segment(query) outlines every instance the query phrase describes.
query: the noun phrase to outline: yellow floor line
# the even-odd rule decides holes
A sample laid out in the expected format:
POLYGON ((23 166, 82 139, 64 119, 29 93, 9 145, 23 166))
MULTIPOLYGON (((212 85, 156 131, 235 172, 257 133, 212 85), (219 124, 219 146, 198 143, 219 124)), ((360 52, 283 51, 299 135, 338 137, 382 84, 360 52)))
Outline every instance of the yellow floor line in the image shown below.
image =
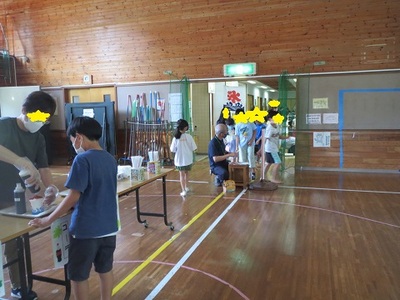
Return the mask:
POLYGON ((174 235, 159 248, 143 262, 126 277, 119 283, 113 288, 112 294, 113 296, 119 291, 141 271, 150 263, 170 245, 175 240, 188 228, 198 219, 209 209, 225 194, 222 192, 211 202, 205 207, 195 216, 183 227, 179 231, 178 233, 174 235))

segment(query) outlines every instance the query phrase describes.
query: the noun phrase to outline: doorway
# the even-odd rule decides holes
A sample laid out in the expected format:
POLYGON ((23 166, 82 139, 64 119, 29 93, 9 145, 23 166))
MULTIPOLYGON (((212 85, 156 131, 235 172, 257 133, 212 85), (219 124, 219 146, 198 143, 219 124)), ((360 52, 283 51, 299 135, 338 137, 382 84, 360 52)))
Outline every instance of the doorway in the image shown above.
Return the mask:
POLYGON ((296 91, 297 87, 297 81, 295 76, 287 75, 283 77, 261 77, 237 80, 233 79, 224 80, 220 79, 214 81, 202 82, 191 82, 192 115, 194 136, 197 138, 198 154, 206 154, 209 140, 214 136, 214 126, 222 108, 227 101, 226 90, 226 86, 236 87, 245 100, 244 106, 245 110, 252 109, 256 106, 262 111, 269 110, 268 102, 273 99, 281 99, 280 112, 285 118, 282 124, 282 134, 291 135, 290 139, 284 141, 281 148, 282 168, 282 172, 294 173, 295 168, 296 118, 297 95, 296 91))

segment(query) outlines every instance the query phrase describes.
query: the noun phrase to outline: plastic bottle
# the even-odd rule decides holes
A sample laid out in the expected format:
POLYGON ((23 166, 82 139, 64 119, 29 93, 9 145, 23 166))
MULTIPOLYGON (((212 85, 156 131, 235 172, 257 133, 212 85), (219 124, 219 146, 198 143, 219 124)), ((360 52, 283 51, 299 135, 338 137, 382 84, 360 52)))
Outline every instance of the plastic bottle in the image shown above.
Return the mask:
POLYGON ((17 183, 16 187, 14 191, 14 198, 16 210, 17 215, 18 214, 23 214, 27 211, 26 210, 25 191, 23 187, 22 188, 21 183, 17 183))
POLYGON ((60 247, 59 243, 57 243, 56 253, 57 261, 60 262, 62 261, 62 251, 60 247))
MULTIPOLYGON (((30 177, 31 175, 28 170, 24 170, 24 169, 19 172, 19 175, 24 181, 30 177)), ((39 192, 40 190, 40 186, 37 186, 37 189, 35 185, 31 185, 26 187, 31 191, 31 193, 35 194, 39 192)))

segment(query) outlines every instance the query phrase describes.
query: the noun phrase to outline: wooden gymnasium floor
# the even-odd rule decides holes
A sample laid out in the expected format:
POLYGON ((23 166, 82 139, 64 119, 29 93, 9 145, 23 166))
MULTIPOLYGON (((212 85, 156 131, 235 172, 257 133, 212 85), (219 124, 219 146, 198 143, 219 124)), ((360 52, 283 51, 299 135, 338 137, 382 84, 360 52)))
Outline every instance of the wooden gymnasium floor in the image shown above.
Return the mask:
MULTIPOLYGON (((133 194, 120 198, 122 229, 118 235, 114 272, 115 280, 114 299, 206 299, 253 300, 276 299, 400 299, 400 175, 299 171, 295 172, 290 166, 283 175, 285 181, 275 192, 249 191, 243 193, 239 187, 235 192, 223 195, 222 188, 214 187, 206 159, 196 163, 190 175, 192 192, 185 198, 180 197, 179 175, 176 171, 167 176, 168 217, 175 227, 174 232, 164 225, 162 218, 148 217, 149 227, 145 228, 136 220, 133 194)), ((62 277, 62 270, 53 270, 49 234, 43 234, 32 239, 33 269, 36 274, 62 277)), ((140 189, 144 211, 161 209, 161 182, 159 181, 140 189)), ((63 288, 47 283, 34 282, 34 289, 39 295, 41 300, 63 299, 63 288)), ((91 299, 99 299, 98 277, 93 271, 90 279, 91 299)), ((59 184, 64 183, 67 167, 52 168, 59 184)), ((9 296, 9 282, 5 283, 9 296)))

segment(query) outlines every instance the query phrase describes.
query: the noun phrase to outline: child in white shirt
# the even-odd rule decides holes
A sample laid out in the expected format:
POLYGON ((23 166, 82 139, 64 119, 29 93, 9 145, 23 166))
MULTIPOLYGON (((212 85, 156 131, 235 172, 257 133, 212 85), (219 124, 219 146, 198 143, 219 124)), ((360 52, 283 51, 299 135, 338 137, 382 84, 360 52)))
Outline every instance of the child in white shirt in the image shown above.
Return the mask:
POLYGON ((192 136, 186 132, 189 127, 188 121, 181 119, 177 121, 177 127, 174 134, 174 137, 170 146, 171 152, 175 153, 174 162, 176 168, 179 172, 180 176, 180 182, 182 190, 180 194, 182 196, 186 196, 189 190, 188 186, 189 176, 189 172, 191 169, 193 162, 193 151, 197 150, 197 145, 196 145, 192 136))

